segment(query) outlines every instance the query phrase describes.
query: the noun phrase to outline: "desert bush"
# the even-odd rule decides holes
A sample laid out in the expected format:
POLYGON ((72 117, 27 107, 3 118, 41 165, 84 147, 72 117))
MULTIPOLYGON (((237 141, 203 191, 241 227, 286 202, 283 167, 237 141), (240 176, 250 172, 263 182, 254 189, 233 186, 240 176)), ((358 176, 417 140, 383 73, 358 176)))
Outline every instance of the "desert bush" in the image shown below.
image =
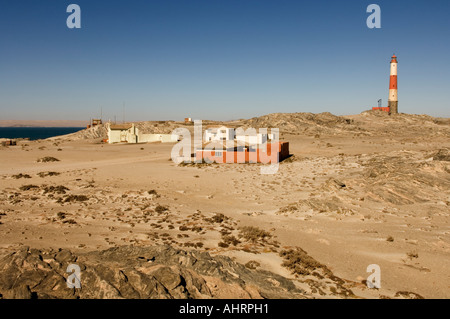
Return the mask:
POLYGON ((79 201, 81 202, 89 200, 89 198, 87 196, 83 195, 67 195, 63 201, 64 203, 71 202, 75 202, 79 201))
POLYGON ((231 243, 233 246, 237 246, 240 242, 241 243, 235 236, 231 235, 224 235, 226 236, 222 236, 222 241, 230 245, 231 243))
POLYGON ((52 172, 48 171, 50 172, 40 172, 36 175, 42 178, 46 177, 47 176, 57 176, 61 174, 57 172, 52 172))
POLYGON ((201 232, 202 231, 202 227, 198 226, 193 226, 191 229, 191 231, 196 232, 201 232))
POLYGON ((61 185, 57 186, 48 186, 44 187, 44 194, 50 193, 65 194, 66 194, 66 191, 70 190, 66 187, 61 185))
POLYGON ((33 189, 37 189, 40 187, 36 185, 31 185, 31 184, 29 185, 24 185, 19 188, 22 191, 27 191, 33 189))
POLYGON ((219 242, 218 245, 219 247, 224 248, 228 248, 229 246, 229 244, 223 242, 219 242))
POLYGON ((272 235, 268 232, 253 226, 248 226, 240 228, 240 237, 244 238, 245 240, 253 242, 257 242, 259 240, 265 240, 272 237, 272 235))
POLYGON ((37 160, 37 162, 45 163, 48 162, 55 162, 60 161, 59 159, 52 157, 46 156, 48 157, 44 157, 37 160))
POLYGON ((164 206, 160 205, 158 205, 157 207, 156 205, 155 211, 158 213, 162 213, 168 211, 168 208, 164 206))
POLYGON ((419 257, 418 253, 416 252, 408 252, 407 255, 410 259, 417 258, 419 257))
POLYGON ((219 223, 219 224, 227 220, 228 218, 223 214, 219 213, 215 213, 215 215, 209 218, 205 218, 204 220, 209 223, 219 223))
POLYGON ((27 174, 25 174, 19 173, 21 174, 12 175, 12 178, 17 179, 25 178, 27 179, 31 178, 31 176, 27 174))
POLYGON ((306 275, 312 275, 317 270, 322 270, 325 274, 332 275, 328 268, 317 261, 300 248, 293 249, 283 250, 278 254, 285 260, 281 265, 292 271, 293 274, 305 276, 306 275))

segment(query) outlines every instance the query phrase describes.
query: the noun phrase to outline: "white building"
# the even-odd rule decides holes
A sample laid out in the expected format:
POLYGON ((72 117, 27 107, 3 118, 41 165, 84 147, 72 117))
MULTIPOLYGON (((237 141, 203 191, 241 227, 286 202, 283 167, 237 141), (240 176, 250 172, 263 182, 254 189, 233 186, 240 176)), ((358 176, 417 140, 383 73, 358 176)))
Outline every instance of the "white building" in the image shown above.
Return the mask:
POLYGON ((268 139, 268 134, 263 134, 259 133, 255 135, 236 135, 236 141, 244 143, 251 145, 260 144, 266 143, 268 139))
POLYGON ((205 136, 204 141, 208 142, 213 141, 234 140, 235 138, 235 130, 232 128, 228 128, 224 126, 216 128, 209 128, 205 131, 204 138, 205 136))
POLYGON ((108 144, 121 143, 148 143, 152 142, 171 143, 177 142, 179 140, 179 136, 174 136, 171 134, 149 134, 143 133, 133 124, 127 124, 117 125, 110 124, 108 127, 108 144))
POLYGON ((136 133, 136 129, 134 125, 135 124, 130 124, 114 125, 110 124, 108 127, 108 143, 112 144, 113 143, 138 143, 138 138, 136 133))

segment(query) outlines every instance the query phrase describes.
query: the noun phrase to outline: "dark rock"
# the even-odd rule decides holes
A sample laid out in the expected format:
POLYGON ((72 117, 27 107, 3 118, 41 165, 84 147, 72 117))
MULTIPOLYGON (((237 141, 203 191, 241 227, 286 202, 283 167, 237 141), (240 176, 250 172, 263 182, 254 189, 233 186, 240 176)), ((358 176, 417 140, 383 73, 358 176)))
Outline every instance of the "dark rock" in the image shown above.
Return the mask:
POLYGON ((169 290, 175 289, 177 287, 181 284, 181 277, 170 268, 168 267, 162 267, 151 274, 169 290))
POLYGON ((440 150, 436 152, 433 156, 433 160, 438 161, 450 161, 450 151, 447 149, 440 149, 440 150))
POLYGON ((93 251, 76 256, 68 250, 50 251, 31 250, 27 247, 6 256, 0 260, 0 293, 5 299, 16 298, 28 299, 33 298, 61 298, 65 299, 78 298, 88 299, 111 298, 143 299, 148 298, 168 299, 197 298, 221 298, 224 290, 231 291, 236 297, 249 295, 248 291, 253 291, 252 296, 259 297, 264 296, 272 298, 305 298, 302 291, 297 288, 291 280, 267 271, 249 269, 227 257, 221 256, 212 257, 208 252, 184 251, 167 246, 146 247, 124 246, 101 251, 93 251), (66 273, 67 266, 73 263, 79 265, 81 270, 81 288, 68 288, 66 281, 70 274, 66 273), (211 290, 210 285, 224 288, 211 290), (208 284, 212 279, 215 284, 208 284))
POLYGON ((71 262, 76 260, 76 256, 75 258, 70 251, 66 250, 62 250, 58 252, 55 257, 55 260, 62 263, 65 262, 71 262))

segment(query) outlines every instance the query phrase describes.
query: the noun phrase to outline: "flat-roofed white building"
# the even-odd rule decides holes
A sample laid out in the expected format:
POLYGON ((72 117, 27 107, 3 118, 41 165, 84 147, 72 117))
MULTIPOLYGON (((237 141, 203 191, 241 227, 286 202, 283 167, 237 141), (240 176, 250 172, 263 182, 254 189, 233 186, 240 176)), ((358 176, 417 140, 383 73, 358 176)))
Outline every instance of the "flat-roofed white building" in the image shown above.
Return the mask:
POLYGON ((204 141, 208 142, 213 141, 234 140, 235 138, 235 132, 234 128, 228 128, 224 126, 220 126, 222 127, 218 127, 208 128, 205 132, 204 137, 204 141))
POLYGON ((119 124, 121 125, 110 124, 108 127, 108 144, 121 143, 149 143, 154 142, 169 143, 173 143, 179 141, 179 136, 170 134, 166 134, 142 133, 142 131, 133 124, 119 124))
POLYGON ((115 143, 138 143, 138 138, 136 133, 136 129, 134 125, 135 124, 122 124, 118 125, 114 124, 110 124, 108 127, 108 143, 112 144, 115 143))
POLYGON ((267 142, 268 138, 268 134, 265 134, 259 133, 255 135, 236 135, 236 141, 237 141, 252 145, 258 144, 262 144, 267 142))

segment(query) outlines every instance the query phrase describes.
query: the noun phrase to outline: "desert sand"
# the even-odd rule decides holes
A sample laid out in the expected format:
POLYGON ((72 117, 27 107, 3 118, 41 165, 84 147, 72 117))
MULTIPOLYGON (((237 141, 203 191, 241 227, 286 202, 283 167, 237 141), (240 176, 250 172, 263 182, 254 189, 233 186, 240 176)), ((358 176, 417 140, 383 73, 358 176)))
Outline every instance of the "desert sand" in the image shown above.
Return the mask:
MULTIPOLYGON (((260 164, 177 165, 169 159, 173 144, 102 144, 106 131, 94 128, 66 136, 36 141, 19 141, 17 146, 0 147, 0 298, 71 298, 75 297, 88 298, 450 298, 450 119, 408 114, 389 115, 378 110, 350 116, 335 116, 331 114, 274 114, 252 119, 218 123, 233 127, 280 128, 281 140, 290 142, 291 157, 281 163, 277 174, 260 175, 260 164), (82 291, 65 287, 66 268, 69 263, 81 263, 84 281, 82 291), (370 289, 366 286, 367 266, 378 264, 381 270, 381 289, 370 289), (44 158, 58 161, 37 161, 44 158)), ((170 132, 176 127, 193 128, 180 122, 141 122, 156 132, 170 132)))

